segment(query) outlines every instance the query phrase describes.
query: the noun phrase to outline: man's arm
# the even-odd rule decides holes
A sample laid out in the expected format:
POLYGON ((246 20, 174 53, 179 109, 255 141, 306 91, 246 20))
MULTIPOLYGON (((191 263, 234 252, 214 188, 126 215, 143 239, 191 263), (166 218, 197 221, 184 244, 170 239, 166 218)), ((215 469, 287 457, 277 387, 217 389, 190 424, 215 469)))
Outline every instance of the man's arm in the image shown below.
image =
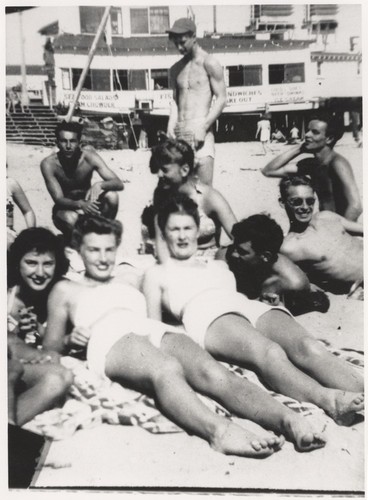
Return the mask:
POLYGON ((84 200, 72 200, 64 196, 64 194, 60 184, 54 174, 53 167, 49 159, 44 159, 41 163, 41 170, 47 189, 55 204, 58 208, 68 210, 76 210, 82 208, 84 200))
POLYGON ((204 65, 206 71, 209 77, 210 84, 212 92, 215 97, 215 101, 211 107, 204 124, 206 131, 208 131, 212 125, 220 115, 226 105, 226 88, 223 75, 223 70, 220 64, 213 56, 209 55, 205 60, 204 65))
POLYGON ((24 217, 26 224, 27 228, 34 227, 36 226, 36 219, 35 214, 31 206, 27 197, 20 184, 14 179, 9 179, 12 193, 15 202, 21 211, 24 217))
POLYGON ((342 224, 343 228, 349 233, 353 235, 359 236, 363 236, 363 225, 364 224, 349 220, 342 216, 334 212, 328 211, 322 211, 317 213, 314 217, 316 221, 321 220, 328 221, 332 223, 338 221, 342 224))
POLYGON ((170 72, 169 87, 173 93, 173 98, 170 103, 170 112, 169 119, 167 127, 167 134, 169 138, 175 138, 175 128, 177 123, 178 117, 178 98, 177 91, 176 76, 177 78, 176 64, 170 68, 170 72))
POLYGON ((341 155, 337 155, 334 160, 332 166, 335 173, 340 181, 343 192, 346 202, 346 207, 344 213, 342 214, 347 220, 356 221, 362 212, 362 206, 359 192, 350 163, 343 157, 341 155))
POLYGON ((210 213, 213 213, 221 224, 222 227, 225 231, 229 238, 232 238, 231 233, 233 226, 237 221, 236 217, 231 207, 228 202, 220 192, 212 188, 208 187, 208 192, 207 197, 206 204, 209 209, 210 213))
POLYGON ((122 191, 124 187, 123 181, 109 168, 101 157, 97 153, 93 152, 86 153, 86 158, 90 161, 94 168, 102 179, 102 181, 99 181, 93 184, 91 188, 90 197, 91 201, 95 203, 102 191, 122 191))
POLYGON ((268 163, 262 170, 262 174, 268 177, 284 177, 291 174, 296 174, 298 171, 298 167, 294 164, 289 164, 289 162, 298 156, 303 153, 302 148, 303 144, 298 144, 297 146, 289 149, 285 152, 279 155, 268 163))

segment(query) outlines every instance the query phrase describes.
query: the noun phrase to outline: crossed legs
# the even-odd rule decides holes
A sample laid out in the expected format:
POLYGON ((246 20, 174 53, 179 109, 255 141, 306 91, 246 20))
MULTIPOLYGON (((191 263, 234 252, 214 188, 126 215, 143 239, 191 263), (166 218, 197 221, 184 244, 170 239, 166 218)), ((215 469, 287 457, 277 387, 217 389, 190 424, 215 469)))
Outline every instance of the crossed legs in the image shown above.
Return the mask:
MULTIPOLYGON (((278 392, 292 397, 296 400, 310 402, 325 410, 338 424, 350 424, 355 417, 355 413, 363 409, 363 394, 357 392, 348 392, 344 389, 328 388, 322 385, 314 378, 300 370, 289 358, 283 347, 268 338, 262 333, 253 328, 245 318, 234 314, 227 314, 219 318, 212 323, 206 333, 205 342, 206 350, 217 359, 237 364, 241 366, 249 366, 256 370, 265 382, 278 392)), ((286 330, 284 335, 293 335, 290 331, 286 330)), ((273 328, 272 322, 268 328, 273 328)))
POLYGON ((281 441, 273 435, 268 438, 258 438, 233 422, 210 411, 205 404, 201 402, 186 380, 182 366, 175 358, 162 352, 151 344, 147 337, 139 336, 132 333, 123 337, 113 345, 106 357, 105 372, 109 378, 124 385, 149 394, 153 396, 163 413, 186 430, 199 436, 208 441, 212 448, 225 454, 230 454, 253 457, 265 457, 273 453, 275 444, 281 441))

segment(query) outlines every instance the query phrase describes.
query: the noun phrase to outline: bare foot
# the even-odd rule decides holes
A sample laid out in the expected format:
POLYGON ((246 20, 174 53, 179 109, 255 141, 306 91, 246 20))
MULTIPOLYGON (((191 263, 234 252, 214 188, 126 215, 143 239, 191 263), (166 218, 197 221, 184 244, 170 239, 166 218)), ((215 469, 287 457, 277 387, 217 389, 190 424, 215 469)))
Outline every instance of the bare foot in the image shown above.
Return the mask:
POLYGON ((224 454, 242 456, 256 458, 264 458, 272 454, 279 449, 280 449, 283 444, 283 439, 271 433, 265 437, 259 437, 251 432, 236 424, 230 421, 226 421, 223 426, 219 427, 215 436, 210 442, 212 448, 224 454))
POLYGON ((294 415, 290 415, 285 418, 283 422, 283 431, 290 440, 294 443, 295 447, 298 451, 305 452, 324 447, 326 443, 326 439, 323 434, 323 432, 317 432, 305 417, 296 414, 294 415))
POLYGON ((364 393, 357 393, 346 391, 337 390, 336 392, 334 408, 330 411, 325 410, 332 419, 339 425, 349 426, 353 424, 356 417, 356 413, 364 409, 364 393))

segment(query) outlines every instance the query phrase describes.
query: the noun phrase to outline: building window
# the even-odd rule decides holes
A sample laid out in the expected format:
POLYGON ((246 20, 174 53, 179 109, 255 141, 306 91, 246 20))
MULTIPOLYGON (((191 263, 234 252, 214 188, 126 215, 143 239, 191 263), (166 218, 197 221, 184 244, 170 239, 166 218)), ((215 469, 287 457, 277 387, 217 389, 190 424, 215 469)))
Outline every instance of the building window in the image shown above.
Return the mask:
POLYGON ((322 34, 335 33, 338 23, 335 21, 319 21, 317 22, 313 22, 312 25, 312 33, 315 34, 322 34))
POLYGON ((285 64, 269 65, 269 83, 273 84, 305 82, 304 63, 297 63, 295 64, 285 64))
MULTIPOLYGON (((80 17, 81 33, 91 34, 95 34, 97 31, 103 16, 106 7, 88 6, 80 6, 79 9, 80 13, 80 17)), ((110 11, 110 18, 111 30, 112 34, 122 34, 122 15, 120 7, 112 7, 110 11)))
POLYGON ((169 7, 158 7, 145 8, 130 8, 131 32, 133 34, 165 34, 167 29, 169 28, 169 7))
POLYGON ((149 34, 148 27, 148 9, 144 8, 130 8, 131 30, 131 34, 149 34))
POLYGON ((110 76, 110 70, 104 69, 92 69, 91 72, 91 86, 93 91, 110 91, 111 89, 110 76))
POLYGON ((128 70, 113 70, 113 90, 128 90, 128 70))
POLYGON ((94 34, 96 33, 104 12, 104 7, 90 6, 79 6, 80 17, 81 33, 94 34))
POLYGON ((71 86, 70 75, 69 69, 63 69, 62 67, 61 71, 62 85, 63 90, 71 90, 71 86))
POLYGON ((230 66, 226 69, 228 69, 229 82, 229 87, 242 86, 253 86, 262 85, 262 65, 246 66, 238 65, 240 66, 230 66))
POLYGON ((337 14, 340 7, 336 4, 311 4, 310 7, 310 15, 314 16, 315 15, 321 16, 325 15, 332 16, 337 14))
POLYGON ((321 76, 322 70, 321 72, 322 63, 323 62, 319 61, 317 63, 317 75, 320 76, 321 76))
POLYGON ((153 82, 153 87, 155 90, 168 89, 169 85, 168 78, 168 70, 166 69, 152 69, 151 72, 151 78, 153 82))
POLYGON ((294 7, 290 4, 278 4, 274 3, 276 4, 272 4, 254 5, 253 13, 254 18, 259 18, 262 16, 290 16, 293 12, 294 7))
POLYGON ((128 82, 129 90, 147 90, 146 77, 146 70, 130 70, 128 74, 128 82))
POLYGON ((111 29, 112 34, 121 34, 123 33, 122 24, 122 15, 121 8, 116 7, 112 7, 110 11, 110 15, 111 29))
MULTIPOLYGON (((80 76, 81 76, 83 70, 79 68, 72 68, 72 82, 73 90, 75 90, 78 84, 80 76)), ((92 90, 91 75, 91 71, 89 70, 87 74, 83 85, 83 89, 86 90, 92 90)))
POLYGON ((150 7, 150 34, 165 34, 169 27, 169 7, 150 7))
MULTIPOLYGON (((94 69, 88 71, 85 80, 83 84, 82 90, 103 91, 111 91, 110 78, 110 70, 100 70, 94 69)), ((72 68, 72 80, 73 90, 75 90, 78 84, 81 75, 83 70, 79 68, 72 68)))

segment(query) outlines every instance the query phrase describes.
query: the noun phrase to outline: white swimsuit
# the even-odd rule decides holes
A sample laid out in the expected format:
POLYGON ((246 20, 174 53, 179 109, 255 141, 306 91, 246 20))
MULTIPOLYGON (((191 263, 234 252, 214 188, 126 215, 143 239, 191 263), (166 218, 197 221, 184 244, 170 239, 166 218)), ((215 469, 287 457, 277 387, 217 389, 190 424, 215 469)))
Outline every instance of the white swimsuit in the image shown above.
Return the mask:
POLYGON ((162 338, 167 331, 172 331, 173 328, 160 322, 147 318, 145 298, 142 293, 133 287, 122 283, 109 283, 86 288, 79 297, 73 320, 74 326, 88 328, 91 333, 87 348, 87 361, 89 368, 101 376, 105 376, 105 369, 106 357, 115 343, 126 335, 133 333, 137 335, 146 336, 155 347, 159 348, 162 338))
POLYGON ((251 300, 236 291, 236 285, 234 275, 220 261, 210 261, 201 268, 193 268, 183 265, 178 265, 172 258, 165 265, 167 271, 166 276, 166 296, 169 303, 165 305, 175 317, 183 323, 186 333, 196 342, 204 348, 206 332, 212 323, 221 316, 231 313, 239 315, 245 318, 255 327, 258 319, 267 312, 274 309, 283 311, 291 316, 290 312, 282 306, 272 306, 255 300, 251 300))

